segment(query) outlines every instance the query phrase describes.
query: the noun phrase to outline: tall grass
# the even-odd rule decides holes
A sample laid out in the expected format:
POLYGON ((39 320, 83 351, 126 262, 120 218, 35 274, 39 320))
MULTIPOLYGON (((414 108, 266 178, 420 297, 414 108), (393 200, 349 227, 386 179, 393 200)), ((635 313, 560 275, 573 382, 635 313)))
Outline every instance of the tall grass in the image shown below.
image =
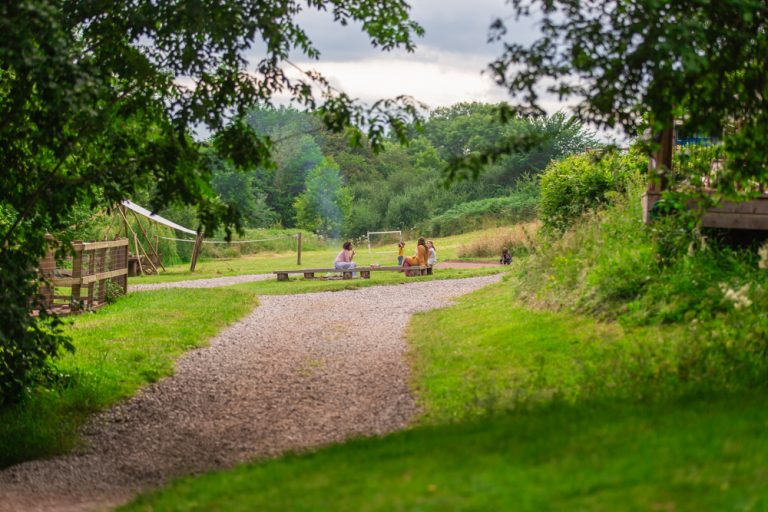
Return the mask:
POLYGON ((474 239, 469 243, 460 245, 457 250, 459 258, 468 258, 477 257, 481 258, 494 257, 499 257, 505 248, 509 250, 512 256, 521 256, 529 253, 534 243, 533 239, 542 224, 537 221, 522 223, 510 227, 494 230, 474 239))
MULTIPOLYGON (((673 325, 684 331, 677 340, 630 349, 617 350, 612 356, 613 374, 633 375, 638 379, 649 379, 646 369, 653 367, 657 381, 694 392, 704 392, 764 387, 768 379, 768 317, 764 313, 768 308, 768 272, 759 268, 755 246, 735 247, 722 232, 690 230, 683 217, 666 217, 646 226, 642 221, 640 197, 644 186, 637 180, 629 186, 626 194, 614 196, 609 205, 584 215, 561 237, 541 236, 534 254, 514 270, 516 297, 531 306, 585 313, 631 326, 673 325)), ((609 375, 599 374, 594 383, 609 375)))

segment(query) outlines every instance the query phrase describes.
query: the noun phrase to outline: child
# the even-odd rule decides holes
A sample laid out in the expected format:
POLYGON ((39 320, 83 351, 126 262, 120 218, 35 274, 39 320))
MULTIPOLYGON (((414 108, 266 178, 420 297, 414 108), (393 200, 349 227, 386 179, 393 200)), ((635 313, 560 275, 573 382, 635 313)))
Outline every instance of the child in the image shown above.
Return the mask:
POLYGON ((436 250, 433 241, 429 240, 427 243, 428 253, 427 265, 430 267, 434 266, 437 261, 436 250))
POLYGON ((500 264, 505 265, 510 265, 511 263, 512 258, 508 248, 503 248, 503 250, 500 259, 500 264))
POLYGON ((398 266, 402 266, 403 265, 404 257, 404 249, 405 243, 401 240, 398 244, 398 266))

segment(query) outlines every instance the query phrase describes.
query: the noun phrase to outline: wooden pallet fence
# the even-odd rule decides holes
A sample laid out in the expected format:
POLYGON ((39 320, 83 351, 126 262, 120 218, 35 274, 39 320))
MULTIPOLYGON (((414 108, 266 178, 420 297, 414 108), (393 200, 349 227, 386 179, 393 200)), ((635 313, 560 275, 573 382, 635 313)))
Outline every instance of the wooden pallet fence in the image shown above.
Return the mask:
POLYGON ((49 311, 59 314, 67 314, 96 309, 106 303, 108 281, 122 288, 123 292, 127 293, 128 257, 128 238, 111 241, 84 242, 75 240, 72 244, 72 257, 66 261, 71 263, 71 269, 68 264, 62 268, 58 268, 53 249, 49 251, 39 264, 39 270, 45 282, 40 291, 44 307, 49 311))

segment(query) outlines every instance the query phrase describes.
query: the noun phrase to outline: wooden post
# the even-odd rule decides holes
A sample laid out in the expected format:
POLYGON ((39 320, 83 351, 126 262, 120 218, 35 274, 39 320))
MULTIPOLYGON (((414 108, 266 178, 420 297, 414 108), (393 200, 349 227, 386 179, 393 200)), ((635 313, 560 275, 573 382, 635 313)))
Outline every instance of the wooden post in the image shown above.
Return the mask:
MULTIPOLYGON (((85 251, 88 255, 88 276, 94 275, 96 271, 95 251, 91 250, 85 251)), ((93 309, 94 299, 94 289, 96 285, 94 282, 90 282, 87 286, 88 293, 87 298, 87 304, 88 308, 93 309)))
POLYGON ((651 180, 649 191, 654 192, 661 192, 667 188, 668 184, 668 174, 672 167, 672 160, 673 150, 675 142, 674 137, 674 120, 666 128, 661 131, 658 142, 659 146, 654 152, 652 156, 653 165, 649 165, 650 176, 651 180))
POLYGON ((82 242, 78 240, 73 242, 74 252, 72 274, 72 278, 79 280, 71 286, 71 308, 73 311, 81 309, 81 301, 80 297, 81 293, 81 286, 79 281, 82 275, 82 253, 83 249, 82 242))
MULTIPOLYGON (((120 253, 122 257, 122 262, 121 260, 122 265, 120 268, 128 269, 129 253, 129 247, 127 237, 126 240, 126 245, 120 249, 120 253)), ((127 295, 128 287, 128 275, 127 273, 122 277, 123 287, 123 293, 127 295)))
POLYGON ((144 272, 141 260, 141 254, 139 250, 139 245, 137 233, 133 232, 135 252, 135 256, 137 257, 137 262, 139 269, 139 274, 143 276, 144 272))
POLYGON ((301 265, 302 243, 302 234, 300 231, 297 236, 297 265, 299 266, 301 265))
MULTIPOLYGON (((160 260, 160 257, 154 246, 152 245, 152 241, 147 232, 144 228, 137 214, 132 211, 134 217, 139 228, 151 250, 157 260, 159 265, 165 270, 165 268, 160 260)), ((143 250, 146 256, 148 261, 153 268, 156 274, 157 272, 157 266, 155 266, 146 250, 143 250)))
POLYGON ((190 271, 194 273, 199 253, 201 249, 203 240, 203 232, 201 231, 197 236, 193 249, 193 253, 192 255, 190 271))

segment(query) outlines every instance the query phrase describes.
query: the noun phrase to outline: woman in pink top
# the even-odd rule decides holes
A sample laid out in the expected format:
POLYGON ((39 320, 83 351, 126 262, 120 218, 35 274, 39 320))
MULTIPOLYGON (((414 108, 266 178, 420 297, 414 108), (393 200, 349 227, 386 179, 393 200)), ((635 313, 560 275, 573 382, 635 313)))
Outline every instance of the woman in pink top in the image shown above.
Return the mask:
POLYGON ((352 261, 355 254, 355 252, 352 248, 352 244, 349 240, 343 244, 343 249, 337 256, 334 263, 334 268, 338 270, 344 270, 351 269, 356 267, 356 263, 352 261))

